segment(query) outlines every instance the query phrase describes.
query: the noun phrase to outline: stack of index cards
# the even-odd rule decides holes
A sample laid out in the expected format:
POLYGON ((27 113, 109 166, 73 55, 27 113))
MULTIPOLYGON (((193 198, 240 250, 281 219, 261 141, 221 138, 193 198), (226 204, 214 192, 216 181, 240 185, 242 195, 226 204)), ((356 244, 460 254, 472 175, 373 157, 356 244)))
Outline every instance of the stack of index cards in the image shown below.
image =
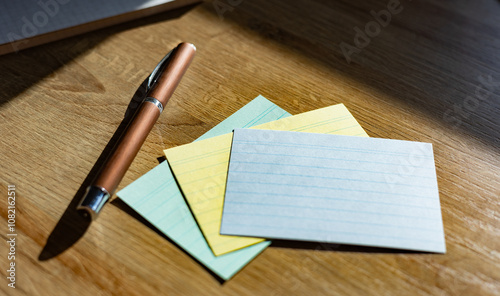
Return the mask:
POLYGON ((226 281, 269 245, 268 239, 282 239, 327 242, 445 253, 444 236, 432 148, 431 144, 405 141, 370 138, 344 106, 340 104, 292 116, 264 98, 259 96, 195 142, 165 150, 168 163, 163 163, 119 192, 118 196, 204 265, 226 281))

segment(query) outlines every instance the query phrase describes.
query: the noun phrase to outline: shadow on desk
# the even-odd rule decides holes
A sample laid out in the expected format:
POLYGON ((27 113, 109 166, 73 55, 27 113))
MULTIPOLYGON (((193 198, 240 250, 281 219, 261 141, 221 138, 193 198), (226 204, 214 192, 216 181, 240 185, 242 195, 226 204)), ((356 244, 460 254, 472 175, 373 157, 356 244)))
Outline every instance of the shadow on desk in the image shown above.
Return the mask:
POLYGON ((422 252, 416 251, 395 249, 378 247, 359 246, 338 244, 301 241, 279 240, 272 240, 271 247, 282 248, 300 249, 320 251, 330 251, 352 253, 360 253, 401 254, 427 254, 426 252, 422 252))
POLYGON ((39 260, 44 261, 52 258, 60 254, 69 248, 79 240, 84 234, 90 225, 91 221, 89 216, 77 211, 76 208, 86 192, 87 187, 90 186, 94 179, 105 164, 107 159, 112 155, 119 140, 126 130, 127 127, 134 117, 134 115, 143 100, 144 100, 148 78, 146 78, 136 91, 126 110, 124 118, 103 151, 91 170, 83 182, 73 198, 52 232, 49 236, 46 244, 39 256, 39 260))
MULTIPOLYGON (((500 3, 496 1, 471 2, 458 5, 454 2, 412 1, 408 0, 396 1, 383 0, 377 1, 343 1, 297 0, 292 1, 268 0, 233 1, 233 6, 204 5, 204 9, 227 22, 233 22, 268 40, 288 47, 322 65, 326 65, 331 72, 352 78, 357 83, 366 85, 368 89, 376 89, 386 94, 383 98, 373 96, 373 104, 389 105, 406 104, 409 109, 437 119, 444 131, 461 130, 495 148, 500 148, 500 115, 500 61, 497 57, 500 46, 500 3)), ((310 92, 318 98, 339 95, 329 93, 327 89, 315 89, 310 92)))
MULTIPOLYGON (((81 55, 92 50, 96 46, 103 41, 119 32, 167 20, 179 18, 197 5, 197 4, 192 5, 140 19, 113 26, 73 37, 13 53, 0 56, 0 79, 2 82, 2 88, 0 91, 0 106, 6 103, 44 78, 53 75, 59 69, 81 55)), ((85 85, 86 89, 96 92, 105 92, 102 85, 97 84, 95 85, 85 85)), ((75 81, 75 86, 80 84, 79 78, 81 74, 76 71, 70 75, 75 81)))
MULTIPOLYGON (((22 92, 28 89, 42 79, 51 75, 63 66, 82 54, 90 50, 104 40, 120 31, 170 19, 178 18, 197 5, 192 5, 171 11, 103 29, 64 40, 54 42, 19 52, 0 56, 0 78, 2 85, 0 92, 0 106, 8 102, 22 92), (86 38, 87 34, 92 34, 92 38, 86 38)), ((110 156, 115 146, 131 119, 136 107, 143 97, 146 79, 134 95, 126 112, 125 117, 93 167, 75 194, 67 208, 50 234, 44 247, 39 256, 39 260, 43 261, 48 260, 62 253, 73 245, 84 235, 90 224, 90 220, 82 216, 76 211, 76 207, 85 193, 86 189, 104 164, 106 159, 110 156)), ((86 86, 91 87, 94 92, 104 91, 102 85, 86 86)), ((74 81, 78 82, 78 73, 71 73, 76 76, 74 81)))

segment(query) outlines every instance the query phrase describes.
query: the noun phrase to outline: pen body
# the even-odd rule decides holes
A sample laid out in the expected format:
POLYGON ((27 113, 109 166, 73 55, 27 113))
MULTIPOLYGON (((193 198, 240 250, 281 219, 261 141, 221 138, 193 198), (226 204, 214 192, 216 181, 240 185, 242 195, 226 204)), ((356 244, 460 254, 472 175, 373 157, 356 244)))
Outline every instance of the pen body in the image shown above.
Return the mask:
POLYGON ((157 120, 160 114, 159 109, 153 103, 145 102, 141 106, 123 136, 120 140, 116 149, 99 174, 94 183, 96 186, 106 189, 111 196, 125 174, 157 120))
MULTIPOLYGON (((158 78, 154 75, 149 77, 155 78, 155 84, 149 92, 146 98, 122 137, 120 139, 112 155, 108 160, 94 181, 93 185, 89 186, 77 209, 82 210, 89 214, 92 220, 96 219, 99 212, 114 192, 140 149, 166 104, 176 88, 194 56, 196 50, 193 44, 185 43, 181 43, 168 55, 164 59, 169 58, 165 66, 160 73, 158 78)), ((162 62, 157 67, 162 67, 162 62)))

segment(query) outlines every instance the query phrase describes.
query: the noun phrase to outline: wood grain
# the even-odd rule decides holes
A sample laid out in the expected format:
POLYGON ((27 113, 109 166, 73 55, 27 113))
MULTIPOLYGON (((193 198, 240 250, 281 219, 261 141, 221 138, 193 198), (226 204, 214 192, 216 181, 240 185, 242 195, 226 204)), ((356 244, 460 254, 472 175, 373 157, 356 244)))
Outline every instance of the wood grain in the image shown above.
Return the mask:
POLYGON ((16 185, 17 289, 8 288, 5 278, 8 262, 5 250, 0 257, 1 293, 8 295, 401 295, 498 295, 500 290, 500 62, 500 3, 496 1, 401 1, 402 10, 347 63, 340 47, 341 42, 354 44, 355 27, 362 28, 375 18, 369 12, 387 9, 389 1, 304 1, 221 1, 228 9, 224 12, 212 2, 116 26, 0 57, 0 141, 1 163, 0 180, 1 238, 7 240, 7 185, 16 185), (137 88, 167 51, 181 41, 193 42, 198 49, 196 58, 119 186, 124 187, 157 165, 163 149, 189 143, 260 94, 293 114, 344 102, 370 136, 430 142, 434 148, 447 247, 445 255, 334 245, 276 242, 228 282, 222 283, 118 200, 107 205, 96 222, 88 225, 77 219, 73 212, 74 206, 119 134, 125 113, 137 88), (483 84, 489 84, 489 92, 475 92, 483 84))

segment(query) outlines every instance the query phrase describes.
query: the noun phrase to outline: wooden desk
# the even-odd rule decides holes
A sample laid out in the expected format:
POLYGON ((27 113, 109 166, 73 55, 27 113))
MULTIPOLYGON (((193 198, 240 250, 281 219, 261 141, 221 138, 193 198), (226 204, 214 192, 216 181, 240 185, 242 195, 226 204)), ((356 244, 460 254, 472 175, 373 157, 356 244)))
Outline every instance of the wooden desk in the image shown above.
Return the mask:
POLYGON ((237 4, 224 12, 210 3, 117 26, 13 54, 0 57, 1 211, 2 221, 0 235, 4 241, 0 258, 2 294, 13 295, 404 295, 491 295, 500 293, 500 59, 500 2, 491 0, 465 2, 401 1, 402 8, 379 33, 373 26, 369 44, 352 54, 350 64, 346 60, 340 47, 341 41, 354 46, 355 26, 361 28, 375 19, 369 12, 387 9, 389 1, 220 1, 215 3, 237 4), (371 136, 431 142, 434 147, 447 247, 445 255, 406 252, 360 247, 279 242, 267 249, 232 279, 223 285, 200 265, 153 229, 117 200, 108 204, 97 221, 88 227, 75 217, 74 208, 102 161, 102 156, 114 142, 125 111, 136 89, 168 50, 183 40, 196 43, 199 53, 121 184, 121 189, 158 164, 162 149, 190 142, 260 94, 294 114, 343 102, 371 136), (7 185, 16 185, 16 290, 7 287, 7 185), (486 82, 492 91, 475 91, 486 82))

